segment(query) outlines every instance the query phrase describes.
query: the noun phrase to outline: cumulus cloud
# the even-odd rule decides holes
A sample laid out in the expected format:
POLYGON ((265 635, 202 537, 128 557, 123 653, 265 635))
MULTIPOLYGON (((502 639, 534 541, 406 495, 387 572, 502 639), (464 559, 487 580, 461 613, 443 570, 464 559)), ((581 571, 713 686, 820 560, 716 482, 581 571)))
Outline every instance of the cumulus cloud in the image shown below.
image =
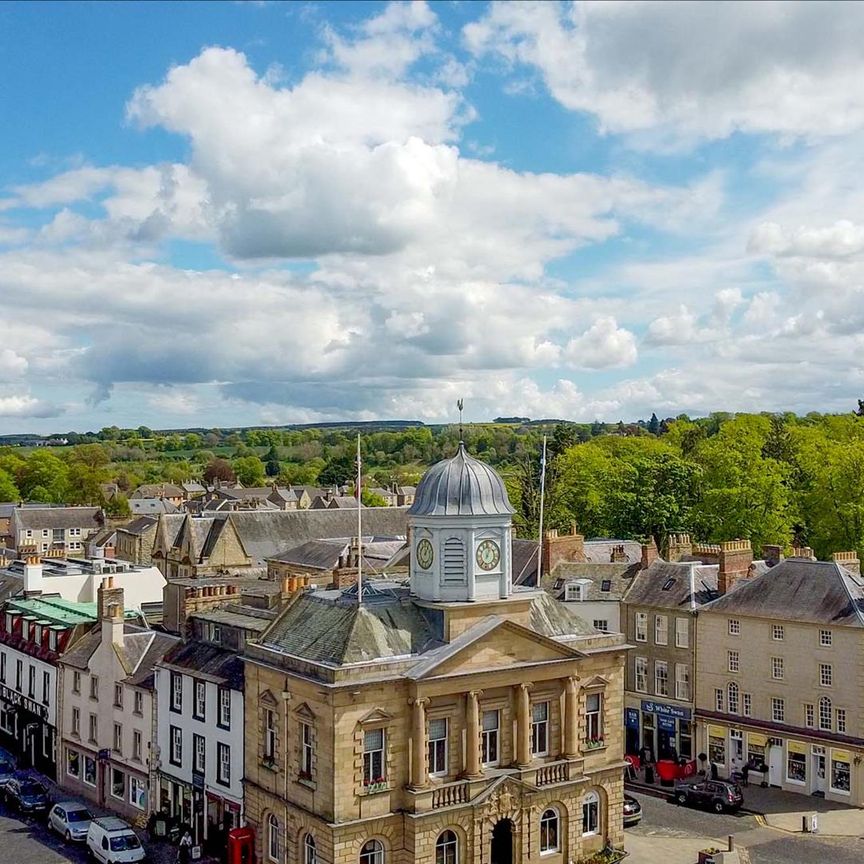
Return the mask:
POLYGON ((62 412, 58 407, 25 393, 26 394, 0 394, 0 417, 9 418, 48 418, 57 416, 62 412))
POLYGON ((537 70, 551 94, 567 108, 594 114, 603 130, 616 133, 648 132, 700 138, 723 138, 736 131, 817 136, 847 133, 864 127, 864 94, 856 83, 864 72, 864 10, 857 4, 825 3, 583 2, 579 3, 495 2, 483 17, 464 26, 466 47, 477 57, 496 56, 517 67, 537 70))
POLYGON ((564 354, 568 364, 576 368, 591 369, 618 368, 633 365, 636 361, 638 355, 634 333, 619 327, 615 318, 610 316, 604 316, 597 319, 584 333, 568 342, 564 354))
POLYGON ((832 225, 824 227, 800 227, 790 231, 773 222, 759 224, 752 233, 748 246, 749 250, 755 253, 794 257, 840 259, 858 255, 864 252, 864 225, 856 224, 848 220, 839 220, 832 225))

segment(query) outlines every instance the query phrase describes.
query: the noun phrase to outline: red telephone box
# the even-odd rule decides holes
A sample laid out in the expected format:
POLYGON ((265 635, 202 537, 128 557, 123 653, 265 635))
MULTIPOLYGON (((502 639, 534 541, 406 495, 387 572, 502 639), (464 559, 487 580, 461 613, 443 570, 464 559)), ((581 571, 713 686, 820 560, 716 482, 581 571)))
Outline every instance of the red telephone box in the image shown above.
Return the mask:
POLYGON ((252 829, 248 827, 229 829, 227 843, 227 858, 228 864, 254 864, 254 833, 252 829))

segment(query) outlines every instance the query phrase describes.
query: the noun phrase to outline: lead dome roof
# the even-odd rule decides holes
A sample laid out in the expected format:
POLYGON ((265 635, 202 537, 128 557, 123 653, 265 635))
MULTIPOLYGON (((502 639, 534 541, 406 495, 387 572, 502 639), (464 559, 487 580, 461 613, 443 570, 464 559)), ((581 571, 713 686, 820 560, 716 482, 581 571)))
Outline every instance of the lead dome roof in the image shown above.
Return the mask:
POLYGON ((460 442, 457 452, 452 458, 440 461, 427 470, 416 490, 414 502, 408 511, 409 516, 446 516, 511 515, 515 512, 510 503, 503 480, 493 468, 469 455, 465 449, 464 442, 460 442))

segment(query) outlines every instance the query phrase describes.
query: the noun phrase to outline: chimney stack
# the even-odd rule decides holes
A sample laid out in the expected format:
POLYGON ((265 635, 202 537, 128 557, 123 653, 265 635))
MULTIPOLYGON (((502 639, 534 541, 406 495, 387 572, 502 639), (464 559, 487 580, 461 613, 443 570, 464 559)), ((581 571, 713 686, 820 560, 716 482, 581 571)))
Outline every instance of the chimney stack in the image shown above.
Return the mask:
POLYGON ((779 563, 784 559, 783 548, 781 545, 762 545, 762 559, 770 566, 774 566, 779 563))
POLYGON ((43 587, 43 566, 39 556, 28 556, 25 560, 23 579, 23 588, 25 597, 33 597, 41 595, 43 587))
POLYGON ((793 547, 793 555, 792 557, 809 559, 811 560, 815 560, 815 556, 811 547, 793 547))
POLYGON ((857 552, 853 551, 842 551, 840 552, 834 552, 832 556, 833 561, 851 573, 859 576, 861 572, 861 567, 857 552))
POLYGON ((692 542, 689 534, 669 534, 667 540, 667 551, 666 560, 671 563, 678 562, 684 558, 692 555, 692 542))
POLYGON ((753 559, 752 549, 750 540, 740 540, 725 541, 720 544, 718 580, 718 590, 720 594, 724 594, 731 590, 737 581, 747 578, 753 559))
POLYGON ((584 536, 577 531, 576 522, 571 525, 570 534, 559 534, 558 529, 551 529, 544 532, 542 556, 542 574, 538 574, 538 585, 540 580, 540 575, 544 575, 552 572, 557 564, 561 562, 585 562, 584 543, 584 536))
POLYGON ((119 607, 121 614, 124 608, 124 596, 123 588, 115 585, 113 575, 104 576, 97 592, 97 612, 99 620, 103 621, 111 619, 113 615, 111 608, 113 605, 119 607))
POLYGON ((612 547, 610 555, 610 563, 619 563, 628 561, 624 545, 616 545, 612 547))
POLYGON ((641 568, 646 569, 659 557, 657 547, 652 539, 650 542, 641 544, 641 568))
POLYGON ((122 603, 122 588, 117 590, 119 590, 121 603, 110 603, 106 611, 108 615, 101 621, 102 635, 102 639, 103 643, 111 642, 115 646, 122 647, 124 643, 124 611, 122 603))

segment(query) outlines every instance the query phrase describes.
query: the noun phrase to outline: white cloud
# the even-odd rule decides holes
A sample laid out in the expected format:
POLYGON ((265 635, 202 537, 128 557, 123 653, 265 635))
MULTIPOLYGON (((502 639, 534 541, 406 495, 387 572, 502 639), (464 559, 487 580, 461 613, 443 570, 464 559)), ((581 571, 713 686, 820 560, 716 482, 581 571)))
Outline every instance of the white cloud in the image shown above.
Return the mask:
POLYGON ((47 418, 57 416, 61 413, 60 409, 29 394, 0 394, 0 417, 9 418, 47 418))
POLYGON ((681 345, 696 341, 700 336, 697 317, 688 309, 686 305, 682 304, 675 314, 657 317, 649 325, 646 337, 646 343, 652 345, 681 345))
POLYGON ((860 255, 864 250, 864 225, 856 224, 848 220, 839 220, 830 226, 817 228, 801 227, 789 232, 775 222, 762 223, 755 228, 751 236, 748 249, 753 252, 780 256, 839 259, 860 255))
POLYGON ((495 55, 510 63, 538 70, 552 96, 568 108, 593 114, 604 131, 721 139, 736 131, 813 136, 843 134, 864 127, 864 93, 858 84, 864 71, 864 9, 858 4, 838 3, 642 2, 522 3, 494 3, 484 16, 463 28, 466 45, 476 57, 495 55))
POLYGON ((638 354, 635 337, 630 331, 619 327, 614 317, 604 316, 599 318, 584 333, 568 342, 564 355, 569 364, 575 368, 590 369, 618 368, 632 365, 636 362, 638 354))

